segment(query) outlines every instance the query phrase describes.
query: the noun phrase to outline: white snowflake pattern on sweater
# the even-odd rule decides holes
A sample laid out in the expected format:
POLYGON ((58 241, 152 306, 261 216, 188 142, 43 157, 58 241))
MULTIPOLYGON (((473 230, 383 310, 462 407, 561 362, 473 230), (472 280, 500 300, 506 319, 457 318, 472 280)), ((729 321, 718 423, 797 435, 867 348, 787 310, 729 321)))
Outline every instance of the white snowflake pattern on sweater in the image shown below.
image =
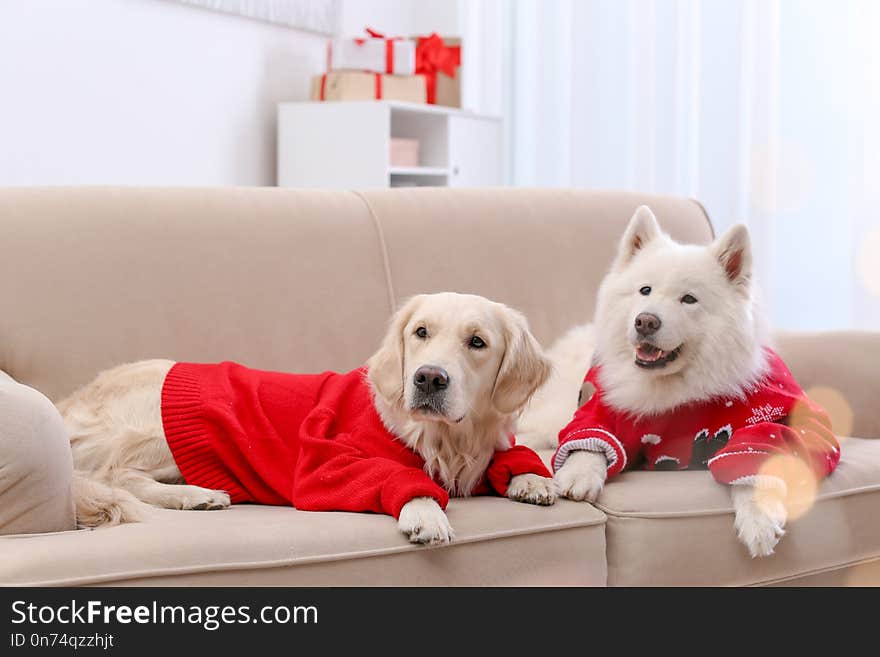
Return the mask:
POLYGON ((785 409, 780 406, 773 406, 769 403, 751 408, 752 416, 746 419, 747 424, 752 425, 764 422, 773 422, 785 416, 785 409))

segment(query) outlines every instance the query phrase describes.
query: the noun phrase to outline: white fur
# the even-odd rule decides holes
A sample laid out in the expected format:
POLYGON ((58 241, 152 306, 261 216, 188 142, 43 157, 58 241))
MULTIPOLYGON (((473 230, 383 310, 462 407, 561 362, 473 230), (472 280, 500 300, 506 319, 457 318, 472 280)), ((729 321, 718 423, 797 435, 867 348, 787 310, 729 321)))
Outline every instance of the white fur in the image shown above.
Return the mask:
POLYGON ((692 401, 724 396, 741 399, 766 371, 764 328, 757 312, 752 290, 750 249, 744 227, 737 226, 709 246, 681 245, 661 232, 650 210, 644 208, 636 212, 624 236, 617 258, 600 286, 597 299, 595 360, 602 368, 599 382, 608 404, 619 410, 637 415, 660 414, 692 401), (660 370, 641 370, 634 365, 635 317, 642 312, 654 313, 662 318, 662 325, 656 336, 656 345, 668 352, 682 345, 680 358, 660 370), (744 249, 743 275, 735 282, 729 281, 719 259, 732 245, 744 249), (688 305, 679 301, 685 293, 694 295, 699 303, 688 305), (644 286, 652 286, 650 296, 644 296, 638 292, 644 286), (640 247, 631 250, 636 240, 640 247))
POLYGON ((552 364, 552 372, 546 383, 536 392, 525 409, 518 423, 517 437, 518 441, 535 449, 546 449, 555 447, 558 439, 558 432, 567 424, 578 407, 578 393, 592 359, 594 343, 594 330, 591 323, 573 327, 557 341, 545 354, 552 364))
MULTIPOLYGON (((414 297, 395 316, 381 347, 369 361, 368 377, 377 409, 387 429, 424 458, 426 471, 454 495, 468 496, 484 473, 495 451, 509 448, 508 438, 524 405, 549 374, 550 366, 520 313, 481 297, 448 293, 414 297), (422 364, 442 367, 451 375, 440 415, 428 415, 412 406, 414 373, 422 364), (472 349, 467 344, 475 334, 487 343, 484 349, 472 349), (430 335, 426 340, 413 337, 417 326, 428 327, 430 335)), ((58 405, 69 429, 78 485, 75 490, 79 523, 91 526, 138 520, 147 504, 172 509, 223 509, 231 504, 227 493, 185 484, 165 440, 160 407, 162 385, 174 361, 152 360, 125 365, 103 372, 95 380, 58 405)), ((413 500, 401 509, 400 527, 414 542, 433 543, 451 540, 452 531, 435 501, 413 500)), ((523 475, 512 479, 509 496, 525 503, 550 504, 556 499, 553 479, 523 475)))
POLYGON ((508 486, 507 495, 510 499, 517 501, 539 505, 552 505, 557 499, 557 487, 553 479, 530 473, 513 476, 508 486))
MULTIPOLYGON (((594 363, 601 366, 599 381, 606 404, 633 416, 661 414, 691 402, 719 398, 742 399, 766 371, 764 326, 759 318, 752 280, 751 246, 745 226, 735 226, 709 246, 681 245, 662 232, 651 210, 643 206, 636 211, 623 235, 615 260, 599 289, 594 333, 584 326, 568 333, 582 345, 566 345, 564 350, 576 354, 589 352, 591 334, 595 339, 594 363), (653 337, 655 345, 666 352, 681 348, 679 357, 662 368, 645 370, 635 364, 635 348, 639 338, 633 323, 639 313, 651 313, 661 318, 662 325, 653 337), (681 299, 688 294, 695 296, 698 303, 685 305, 681 299), (639 292, 644 286, 652 288, 647 296, 639 292)), ((782 533, 786 513, 780 501, 755 504, 756 488, 747 484, 732 487, 738 535, 753 556, 770 554, 782 533)), ((598 470, 605 455, 573 453, 555 475, 562 497, 595 500, 605 482, 598 470)), ((553 402, 559 409, 575 395, 579 385, 570 382, 568 391, 539 390, 533 402, 532 417, 547 419, 544 433, 530 427, 530 433, 545 438, 563 426, 552 407, 533 408, 549 395, 562 395, 565 401, 553 402)), ((586 372, 580 355, 568 364, 554 362, 558 378, 572 381, 586 372)))
POLYGON ((595 502, 604 486, 607 474, 607 461, 605 455, 599 452, 577 451, 570 456, 556 474, 556 480, 560 495, 573 500, 595 502))
POLYGON ((425 497, 411 499, 401 509, 398 520, 398 528, 403 533, 414 543, 436 545, 450 542, 454 537, 454 532, 444 511, 433 498, 425 497))
POLYGON ((735 515, 735 528, 740 539, 747 548, 752 557, 768 556, 774 553, 774 549, 785 532, 784 528, 787 518, 787 513, 783 501, 783 497, 777 488, 760 488, 749 485, 732 485, 731 491, 735 515))

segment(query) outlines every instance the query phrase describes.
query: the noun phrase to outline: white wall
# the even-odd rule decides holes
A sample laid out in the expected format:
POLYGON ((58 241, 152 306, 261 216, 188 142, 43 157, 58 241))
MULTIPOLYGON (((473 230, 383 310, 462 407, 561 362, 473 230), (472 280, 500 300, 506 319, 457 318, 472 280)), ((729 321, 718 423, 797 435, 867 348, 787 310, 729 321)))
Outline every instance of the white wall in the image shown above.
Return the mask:
POLYGON ((389 36, 402 36, 428 34, 435 32, 445 36, 460 36, 459 13, 459 3, 466 4, 469 0, 343 0, 342 34, 346 36, 362 36, 366 26, 389 36))
POLYGON ((159 0, 18 0, 0 3, 0 185, 61 184, 149 184, 262 185, 275 184, 275 105, 279 100, 306 99, 309 77, 322 69, 325 59, 324 39, 317 35, 159 0))
MULTIPOLYGON (((327 37, 164 0, 3 0, 0 4, 0 185, 115 184, 226 185, 273 185, 275 181, 275 152, 276 106, 279 101, 307 100, 310 77, 325 70, 327 37)), ((359 35, 365 25, 394 34, 430 33, 458 34, 458 3, 454 0, 343 0, 342 33, 359 35)))

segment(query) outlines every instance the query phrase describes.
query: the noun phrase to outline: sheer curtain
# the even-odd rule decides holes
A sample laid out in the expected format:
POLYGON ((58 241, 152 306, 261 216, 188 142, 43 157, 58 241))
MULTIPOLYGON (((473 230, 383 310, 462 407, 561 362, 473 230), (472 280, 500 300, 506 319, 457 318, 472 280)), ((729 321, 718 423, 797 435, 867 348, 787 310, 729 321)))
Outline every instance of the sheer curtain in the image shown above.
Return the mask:
POLYGON ((464 39, 475 47, 465 57, 479 73, 467 82, 476 108, 502 113, 505 119, 507 176, 510 185, 618 188, 692 196, 704 202, 719 232, 739 221, 748 224, 753 236, 764 303, 775 326, 803 329, 876 327, 880 320, 880 100, 880 3, 868 0, 492 0, 460 2, 464 39))

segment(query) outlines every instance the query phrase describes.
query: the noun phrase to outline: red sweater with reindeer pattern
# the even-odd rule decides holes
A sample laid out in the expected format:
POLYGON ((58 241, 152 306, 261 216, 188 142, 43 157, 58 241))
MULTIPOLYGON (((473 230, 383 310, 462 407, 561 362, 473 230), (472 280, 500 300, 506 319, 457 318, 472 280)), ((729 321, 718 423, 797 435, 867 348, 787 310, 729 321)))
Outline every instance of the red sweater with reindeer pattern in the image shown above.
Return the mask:
POLYGON ((778 485, 775 469, 767 461, 776 455, 797 457, 807 464, 816 479, 824 478, 834 470, 840 458, 840 448, 832 430, 828 415, 805 395, 782 360, 771 350, 767 349, 769 371, 742 399, 716 399, 688 404, 663 414, 633 417, 606 404, 598 381, 600 368, 594 366, 585 378, 597 388, 591 399, 577 411, 573 419, 559 434, 559 446, 551 462, 555 471, 561 468, 570 454, 578 449, 605 453, 608 464, 608 477, 641 463, 649 470, 709 469, 718 482, 730 484, 778 485))
MULTIPOLYGON (((248 502, 275 505, 293 505, 302 510, 372 512, 398 516, 401 508, 414 497, 432 497, 445 509, 449 496, 447 490, 424 471, 425 461, 386 429, 375 407, 365 367, 348 373, 291 374, 250 369, 236 363, 226 362, 218 364, 176 363, 167 374, 161 394, 161 414, 167 442, 186 483, 227 492, 233 503, 248 502)), ((528 473, 551 476, 537 454, 525 446, 515 445, 511 435, 509 449, 496 451, 484 474, 471 494, 505 494, 513 476, 528 473)))

